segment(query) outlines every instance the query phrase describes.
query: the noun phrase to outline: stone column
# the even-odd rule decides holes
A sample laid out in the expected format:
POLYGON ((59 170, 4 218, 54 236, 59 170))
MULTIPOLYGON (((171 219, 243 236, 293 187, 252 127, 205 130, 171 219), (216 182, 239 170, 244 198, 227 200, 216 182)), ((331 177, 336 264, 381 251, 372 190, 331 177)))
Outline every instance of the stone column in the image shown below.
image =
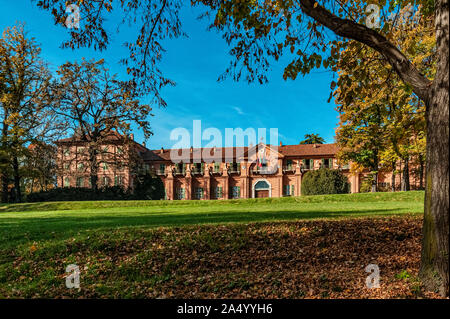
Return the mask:
POLYGON ((223 198, 225 199, 229 199, 229 177, 226 163, 224 163, 223 168, 223 198))
POLYGON ((277 193, 274 194, 273 189, 272 190, 272 197, 283 197, 283 159, 278 159, 278 170, 276 176, 277 174, 278 180, 278 189, 277 193))
POLYGON ((174 200, 175 196, 174 195, 174 186, 173 179, 172 168, 170 167, 166 167, 165 172, 167 175, 167 177, 165 179, 165 183, 166 195, 168 200, 174 200))
POLYGON ((295 191, 294 195, 297 196, 301 196, 301 183, 302 179, 301 166, 301 162, 302 161, 298 160, 295 170, 295 191))
POLYGON ((187 165, 186 166, 185 184, 186 194, 185 199, 188 200, 192 199, 192 185, 191 168, 189 164, 187 165))
POLYGON ((241 169, 241 173, 240 178, 242 187, 241 188, 241 197, 244 198, 249 198, 249 184, 248 186, 249 181, 248 174, 248 169, 247 164, 246 162, 242 162, 240 163, 241 169))
POLYGON ((203 182, 203 186, 205 194, 204 199, 207 200, 211 199, 211 195, 210 173, 210 165, 205 163, 205 168, 203 182))

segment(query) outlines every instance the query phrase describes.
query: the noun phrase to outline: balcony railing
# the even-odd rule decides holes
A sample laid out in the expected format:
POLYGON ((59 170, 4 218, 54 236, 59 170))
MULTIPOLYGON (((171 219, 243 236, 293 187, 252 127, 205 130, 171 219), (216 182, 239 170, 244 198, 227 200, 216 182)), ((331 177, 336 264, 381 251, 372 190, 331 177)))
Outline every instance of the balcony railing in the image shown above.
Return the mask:
POLYGON ((155 171, 156 175, 161 176, 165 176, 166 174, 165 170, 163 169, 158 169, 155 171))
POLYGON ((241 172, 241 171, 237 169, 229 168, 228 171, 229 174, 240 174, 241 172))
POLYGON ((262 168, 256 167, 258 168, 253 168, 252 171, 253 174, 273 174, 277 172, 278 168, 279 167, 260 167, 262 168))
POLYGON ((196 175, 202 175, 204 174, 204 170, 199 168, 192 168, 191 170, 191 174, 196 175))
POLYGON ((173 171, 173 175, 179 176, 182 175, 180 176, 185 176, 186 172, 185 170, 181 170, 176 168, 173 171))
POLYGON ((217 175, 222 175, 222 171, 219 169, 214 169, 210 171, 212 173, 210 174, 217 175))
POLYGON ((291 173, 295 172, 295 167, 292 165, 286 165, 288 166, 283 166, 283 172, 286 173, 291 173))

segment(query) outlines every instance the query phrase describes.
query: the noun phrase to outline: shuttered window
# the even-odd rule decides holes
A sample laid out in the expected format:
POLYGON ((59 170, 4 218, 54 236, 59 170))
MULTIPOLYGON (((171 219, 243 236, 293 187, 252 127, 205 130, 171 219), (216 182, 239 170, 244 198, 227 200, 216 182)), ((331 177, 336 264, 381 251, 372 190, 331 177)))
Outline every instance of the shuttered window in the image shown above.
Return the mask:
POLYGON ((185 198, 185 189, 183 188, 178 188, 176 191, 176 192, 177 199, 181 199, 180 200, 185 198))
POLYGON ((203 192, 204 194, 203 188, 195 188, 195 198, 198 199, 202 199, 203 197, 203 192))
POLYGON ((223 197, 223 188, 219 186, 220 187, 215 187, 215 198, 218 199, 223 197))
POLYGON ((233 186, 231 189, 231 195, 233 199, 238 198, 240 198, 241 195, 240 188, 239 186, 233 186))

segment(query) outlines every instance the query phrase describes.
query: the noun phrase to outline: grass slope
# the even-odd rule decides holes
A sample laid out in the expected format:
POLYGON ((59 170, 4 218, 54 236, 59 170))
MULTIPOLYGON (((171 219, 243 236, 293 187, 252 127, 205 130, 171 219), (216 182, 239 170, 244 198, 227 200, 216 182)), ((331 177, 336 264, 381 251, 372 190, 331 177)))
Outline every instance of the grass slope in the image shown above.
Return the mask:
POLYGON ((241 223, 323 218, 360 217, 395 215, 409 213, 414 214, 423 212, 423 192, 400 192, 390 193, 310 196, 297 197, 216 201, 102 201, 33 203, 0 205, 0 236, 2 240, 0 247, 13 246, 32 240, 67 238, 81 232, 98 231, 106 231, 120 227, 152 227, 226 223, 241 223))
MULTIPOLYGON (((195 297, 216 296, 243 297, 247 296, 298 297, 308 295, 307 290, 293 291, 287 295, 283 293, 284 276, 294 276, 289 261, 282 251, 296 246, 288 243, 294 240, 299 247, 306 245, 312 254, 335 251, 339 259, 347 265, 347 255, 353 256, 367 253, 367 248, 349 244, 360 241, 363 235, 363 245, 371 240, 366 231, 374 233, 378 228, 393 238, 410 238, 414 240, 415 258, 419 257, 420 216, 423 211, 423 192, 389 193, 313 196, 282 198, 221 201, 132 201, 62 202, 0 205, 0 297, 60 297, 64 295, 75 297, 195 297), (72 262, 83 267, 83 290, 76 292, 64 288, 64 268, 72 262), (251 271, 250 278, 245 274, 254 257, 245 253, 256 248, 260 254, 267 249, 268 255, 260 256, 265 266, 251 271), (266 286, 261 281, 257 286, 267 292, 261 295, 256 291, 249 293, 253 286, 247 280, 259 281, 258 276, 265 276, 267 272, 274 272, 273 285, 266 286), (346 222, 347 217, 361 217, 364 226, 355 235, 347 236, 360 222, 346 222), (196 295, 188 295, 184 287, 192 285, 192 279, 199 286, 196 295), (404 216, 395 231, 386 227, 397 220, 388 216, 404 216), (339 233, 332 239, 326 225, 333 225, 339 233), (227 271, 226 266, 232 258, 237 265, 235 270, 227 271), (416 225, 414 238, 408 236, 409 223, 416 225), (340 239, 346 237, 348 251, 341 251, 340 239), (332 219, 310 227, 315 221, 297 221, 332 219), (375 218, 381 216, 394 221, 388 222, 375 218), (216 274, 200 276, 205 270, 216 274), (231 224, 235 225, 221 225, 199 226, 203 224, 231 224), (205 287, 196 277, 206 279, 205 287), (253 235, 261 229, 267 229, 257 236, 253 235), (183 274, 176 271, 183 265, 183 274), (333 249, 327 242, 333 240, 333 249), (347 223, 342 228, 338 223, 347 223), (191 264, 197 259, 198 265, 191 264), (253 225, 247 223, 264 222, 253 225)), ((393 250, 399 247, 390 237, 376 236, 377 240, 370 244, 370 250, 389 244, 393 250)), ((400 252, 399 263, 391 274, 391 278, 400 269, 415 270, 400 252)), ((319 297, 331 296, 342 284, 322 292, 319 297)), ((308 263, 309 257, 303 261, 305 269, 316 266, 308 263)), ((303 272, 301 276, 315 276, 312 269, 310 274, 303 272)), ((348 287, 346 296, 356 293, 348 287)), ((326 270, 320 269, 319 273, 326 277, 326 270)))

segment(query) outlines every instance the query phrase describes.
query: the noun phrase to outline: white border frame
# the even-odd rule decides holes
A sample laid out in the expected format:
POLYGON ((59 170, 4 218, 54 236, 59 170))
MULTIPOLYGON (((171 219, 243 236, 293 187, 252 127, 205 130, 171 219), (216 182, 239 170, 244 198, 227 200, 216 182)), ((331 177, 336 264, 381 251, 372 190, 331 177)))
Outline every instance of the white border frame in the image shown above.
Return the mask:
POLYGON ((260 178, 256 180, 255 180, 253 184, 252 185, 252 198, 255 198, 255 187, 256 183, 257 183, 261 181, 265 181, 269 186, 268 191, 269 189, 269 196, 271 199, 272 195, 272 186, 270 182, 266 179, 264 178, 260 178))

